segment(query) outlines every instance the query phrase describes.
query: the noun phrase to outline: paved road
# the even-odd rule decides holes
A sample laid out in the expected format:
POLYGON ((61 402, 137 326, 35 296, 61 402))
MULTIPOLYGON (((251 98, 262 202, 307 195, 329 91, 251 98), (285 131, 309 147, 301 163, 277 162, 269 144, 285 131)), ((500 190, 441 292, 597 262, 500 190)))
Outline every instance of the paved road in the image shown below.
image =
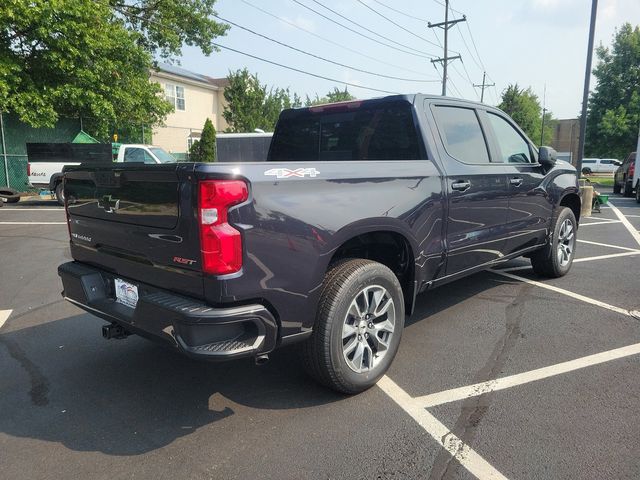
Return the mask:
MULTIPOLYGON (((514 277, 485 272, 420 296, 416 313, 408 321, 400 351, 382 385, 355 397, 344 397, 318 387, 304 375, 293 349, 276 352, 268 364, 259 368, 247 361, 216 365, 195 362, 137 337, 107 342, 100 337, 101 321, 60 300, 56 266, 69 258, 63 210, 50 201, 0 208, 0 345, 0 471, 6 479, 88 478, 105 479, 136 478, 289 479, 312 478, 466 479, 493 474, 498 478, 640 478, 640 447, 640 320, 628 312, 640 309, 640 245, 611 207, 582 223, 579 239, 578 259, 568 277, 539 283, 523 259, 505 266, 514 277), (450 390, 478 383, 470 390, 450 390)), ((640 227, 640 206, 633 201, 612 196, 612 202, 637 231, 640 227)))

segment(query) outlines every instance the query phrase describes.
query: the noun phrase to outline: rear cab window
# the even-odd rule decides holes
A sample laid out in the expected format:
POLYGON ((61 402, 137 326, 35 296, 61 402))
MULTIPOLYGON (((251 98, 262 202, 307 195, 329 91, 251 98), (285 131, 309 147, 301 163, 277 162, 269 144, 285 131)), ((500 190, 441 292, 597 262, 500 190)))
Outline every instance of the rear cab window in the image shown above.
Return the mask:
POLYGON ((481 127, 476 111, 472 108, 454 106, 434 105, 432 110, 441 139, 449 155, 465 164, 490 164, 490 158, 484 133, 481 127))
POLYGON ((368 103, 355 102, 302 109, 283 116, 278 123, 269 152, 268 161, 332 161, 355 160, 417 160, 422 158, 419 138, 411 104, 405 101, 368 103))

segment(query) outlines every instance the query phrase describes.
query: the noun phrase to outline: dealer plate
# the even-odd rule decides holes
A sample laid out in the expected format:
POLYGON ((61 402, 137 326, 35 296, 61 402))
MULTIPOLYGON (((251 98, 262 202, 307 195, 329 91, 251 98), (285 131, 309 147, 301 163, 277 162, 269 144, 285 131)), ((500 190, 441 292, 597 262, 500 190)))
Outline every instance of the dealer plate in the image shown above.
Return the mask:
POLYGON ((114 280, 115 287, 116 301, 129 307, 134 308, 136 307, 138 300, 138 288, 137 286, 116 277, 114 280))

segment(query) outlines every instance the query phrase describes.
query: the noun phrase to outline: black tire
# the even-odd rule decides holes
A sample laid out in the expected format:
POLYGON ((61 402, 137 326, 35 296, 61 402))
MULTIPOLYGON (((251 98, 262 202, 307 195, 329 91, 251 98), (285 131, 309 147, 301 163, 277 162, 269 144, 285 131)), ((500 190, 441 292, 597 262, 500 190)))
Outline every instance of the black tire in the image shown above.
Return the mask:
POLYGON ((577 223, 573 211, 566 207, 559 207, 553 221, 552 237, 547 245, 534 253, 531 257, 531 262, 534 272, 539 276, 551 278, 557 278, 565 275, 570 269, 574 259, 577 242, 576 243, 577 223), (570 253, 567 255, 568 259, 567 263, 563 263, 564 259, 559 259, 559 253, 562 227, 566 220, 571 223, 573 234, 571 244, 570 253))
POLYGON ((617 183, 614 177, 613 189, 613 193, 616 194, 620 194, 621 192, 621 188, 620 184, 617 183))
POLYGON ((7 203, 17 203, 20 199, 20 195, 18 194, 20 193, 15 190, 10 188, 4 187, 5 188, 0 188, 0 197, 7 203))
POLYGON ((56 199, 59 204, 59 205, 64 206, 64 195, 63 184, 64 183, 60 182, 56 185, 55 189, 55 193, 56 199))
MULTIPOLYGON (((373 386, 385 373, 393 360, 398 349, 404 324, 405 309, 402 289, 398 280, 390 269, 379 263, 362 259, 345 259, 333 265, 326 274, 322 287, 312 336, 301 347, 302 359, 307 372, 320 383, 339 392, 349 394, 359 393, 373 386), (352 337, 344 337, 345 325, 349 322, 358 323, 357 319, 349 314, 353 303, 369 288, 381 288, 386 291, 386 301, 393 300, 393 304, 394 326, 393 331, 387 339, 388 345, 381 358, 366 371, 358 372, 350 367, 349 361, 354 362, 356 357, 348 361, 346 350, 351 341, 369 346, 369 353, 363 352, 362 357, 374 362, 377 357, 373 350, 376 343, 368 333, 354 333, 352 337)), ((367 322, 361 312, 360 323, 367 322)), ((354 332, 366 332, 355 327, 354 332)), ((374 325, 372 319, 368 325, 374 325)), ((378 305, 382 305, 382 299, 378 305)))
POLYGON ((639 180, 636 185, 635 194, 636 202, 640 204, 640 180, 639 180))
POLYGON ((590 168, 586 167, 582 169, 582 173, 586 175, 590 175, 592 174, 592 170, 590 168))
POLYGON ((632 185, 629 181, 625 181, 623 185, 623 189, 622 193, 624 197, 630 197, 632 194, 632 189, 633 191, 632 185))

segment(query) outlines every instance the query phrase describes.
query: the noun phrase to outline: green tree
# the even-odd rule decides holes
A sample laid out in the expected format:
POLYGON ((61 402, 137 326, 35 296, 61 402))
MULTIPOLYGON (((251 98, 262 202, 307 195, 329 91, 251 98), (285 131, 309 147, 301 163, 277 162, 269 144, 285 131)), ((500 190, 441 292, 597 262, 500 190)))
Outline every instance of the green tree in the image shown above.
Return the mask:
POLYGON ((631 151, 635 149, 640 121, 640 27, 626 23, 617 30, 610 48, 601 45, 595 50, 599 62, 593 72, 598 83, 589 98, 585 150, 588 156, 624 158, 631 151))
MULTIPOLYGON (((542 109, 538 97, 533 92, 531 88, 523 89, 516 84, 510 84, 502 93, 501 103, 497 106, 512 117, 532 141, 537 144, 540 140, 542 125, 542 109)), ((551 112, 547 110, 544 116, 544 137, 542 140, 542 145, 548 145, 552 142, 553 136, 553 129, 555 122, 551 112)))
POLYGON ((84 117, 94 136, 106 139, 114 128, 145 125, 159 125, 172 108, 162 97, 159 84, 148 82, 154 55, 169 59, 180 55, 182 44, 198 46, 207 54, 212 52, 211 39, 226 32, 227 27, 211 21, 215 0, 183 0, 179 2, 160 0, 139 0, 134 3, 124 0, 4 0, 0 5, 0 111, 14 112, 26 123, 35 127, 52 127, 61 115, 84 117))
POLYGON ((245 68, 234 72, 230 72, 228 76, 229 84, 225 89, 224 96, 227 103, 222 114, 229 126, 228 131, 233 132, 253 132, 256 128, 272 132, 282 109, 296 107, 301 105, 300 98, 295 94, 291 94, 289 90, 275 87, 270 88, 260 83, 257 74, 252 74, 245 68))
POLYGON ((356 98, 349 93, 346 86, 344 90, 340 90, 338 87, 334 87, 332 91, 328 92, 324 97, 320 97, 316 94, 314 99, 311 99, 307 94, 305 105, 308 106, 337 102, 354 100, 356 98))
POLYGON ((190 150, 190 160, 196 162, 216 162, 216 131, 211 120, 207 117, 199 140, 194 141, 190 150))

